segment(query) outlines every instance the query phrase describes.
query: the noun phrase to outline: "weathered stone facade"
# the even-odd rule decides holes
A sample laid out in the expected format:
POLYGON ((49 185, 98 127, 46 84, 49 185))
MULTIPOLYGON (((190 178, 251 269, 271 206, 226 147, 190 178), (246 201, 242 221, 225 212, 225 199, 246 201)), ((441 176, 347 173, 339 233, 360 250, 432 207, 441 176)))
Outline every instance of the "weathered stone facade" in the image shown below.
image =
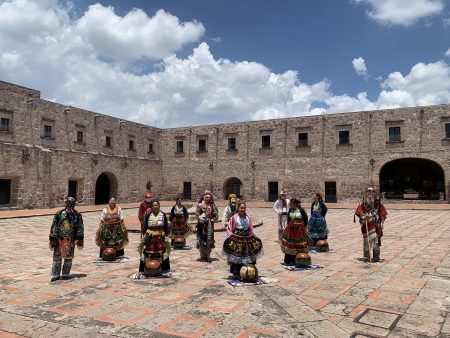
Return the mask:
POLYGON ((209 188, 219 197, 223 197, 230 191, 229 182, 240 185, 237 192, 248 199, 268 200, 269 186, 288 189, 289 195, 308 199, 313 192, 324 192, 326 181, 332 199, 334 184, 336 191, 335 197, 339 202, 359 199, 359 192, 373 181, 376 188, 380 186, 380 171, 390 161, 408 158, 430 160, 443 171, 443 182, 438 181, 442 197, 447 198, 450 187, 450 105, 443 105, 314 116, 250 122, 164 129, 160 129, 40 99, 38 91, 0 82, 0 117, 8 119, 8 126, 0 131, 0 181, 9 181, 11 194, 8 205, 21 208, 48 207, 59 204, 58 198, 68 192, 69 181, 75 184, 77 195, 84 197, 86 203, 96 203, 96 183, 100 174, 105 173, 109 180, 109 195, 118 197, 120 202, 132 202, 140 200, 146 189, 147 182, 151 182, 153 194, 162 198, 172 198, 181 193, 196 195, 209 188), (389 135, 396 127, 399 135, 389 135))

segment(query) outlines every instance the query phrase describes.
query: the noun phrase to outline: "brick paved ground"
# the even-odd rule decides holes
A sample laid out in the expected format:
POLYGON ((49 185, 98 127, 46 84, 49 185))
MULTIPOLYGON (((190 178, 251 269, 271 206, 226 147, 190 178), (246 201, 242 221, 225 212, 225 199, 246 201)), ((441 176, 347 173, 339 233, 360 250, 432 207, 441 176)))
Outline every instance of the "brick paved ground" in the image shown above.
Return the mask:
MULTIPOLYGON (((283 257, 276 240, 275 216, 269 208, 250 208, 249 214, 264 220, 264 225, 254 230, 263 240, 265 254, 257 263, 260 273, 271 280, 271 285, 233 287, 227 284, 228 267, 219 254, 225 233, 216 233, 217 246, 213 255, 215 260, 210 264, 197 261, 198 250, 172 252, 171 263, 174 277, 170 279, 153 279, 149 281, 132 281, 129 277, 138 267, 137 244, 140 236, 135 233, 130 234, 130 244, 126 251, 127 260, 123 263, 100 265, 93 263, 99 252, 94 243, 94 233, 98 223, 99 212, 84 213, 86 242, 83 252, 77 251, 72 273, 76 278, 50 284, 51 255, 47 239, 52 216, 4 219, 0 221, 2 239, 0 273, 0 337, 177 337, 315 337, 397 337, 450 336, 450 210, 391 210, 385 225, 385 235, 382 248, 383 262, 369 265, 359 260, 362 254, 362 241, 358 226, 353 223, 353 209, 331 209, 327 217, 330 230, 330 244, 335 253, 312 254, 313 263, 323 265, 323 270, 288 272, 281 264, 283 257)), ((133 226, 137 209, 127 209, 125 213, 133 226)), ((190 237, 189 244, 194 247, 194 238, 190 237)))

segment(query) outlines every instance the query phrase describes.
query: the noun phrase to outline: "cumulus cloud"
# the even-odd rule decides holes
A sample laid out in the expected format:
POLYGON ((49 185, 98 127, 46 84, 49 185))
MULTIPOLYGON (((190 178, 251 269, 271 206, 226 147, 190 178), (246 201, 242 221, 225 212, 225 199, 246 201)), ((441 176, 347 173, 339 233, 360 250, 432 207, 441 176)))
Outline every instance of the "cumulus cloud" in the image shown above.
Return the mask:
POLYGON ((450 56, 450 47, 445 53, 446 56, 450 56))
POLYGON ((415 23, 420 19, 437 15, 442 13, 444 8, 444 0, 353 0, 353 2, 358 4, 363 3, 368 5, 370 9, 367 11, 367 15, 372 19, 382 24, 387 24, 409 26, 415 23))
MULTIPOLYGON (((196 44, 187 57, 180 57, 173 53, 198 38, 204 28, 199 22, 180 23, 178 19, 163 11, 159 11, 152 17, 136 9, 122 17, 115 15, 112 8, 95 5, 77 18, 70 8, 51 0, 32 1, 24 0, 11 0, 0 3, 0 79, 40 90, 44 98, 94 111, 159 127, 171 127, 317 114, 345 112, 450 102, 450 67, 443 61, 432 63, 418 63, 406 74, 391 72, 381 83, 379 96, 371 101, 365 91, 354 96, 348 94, 336 95, 332 92, 332 83, 327 78, 313 84, 302 82, 297 71, 290 70, 276 74, 263 64, 249 61, 238 61, 215 57, 206 42, 196 44), (143 36, 152 31, 144 24, 151 26, 157 22, 162 31, 166 29, 174 34, 172 42, 154 43, 152 48, 145 45, 143 36), (105 46, 96 40, 91 22, 102 23, 93 14, 103 13, 106 21, 118 23, 117 27, 111 27, 105 46), (143 58, 152 60, 153 64, 138 72, 134 71, 143 58), (109 49, 108 44, 115 44, 122 49, 135 47, 135 51, 116 51, 109 49), (136 32, 137 36, 118 38, 118 31, 136 32), (183 30, 190 25, 199 31, 193 35, 183 30), (34 11, 25 10, 29 4, 34 11)), ((365 64, 362 58, 354 59, 354 69, 364 73, 365 64)))
POLYGON ((368 73, 364 58, 360 57, 356 58, 355 57, 352 61, 353 67, 359 77, 360 76, 364 78, 364 79, 368 79, 368 73))

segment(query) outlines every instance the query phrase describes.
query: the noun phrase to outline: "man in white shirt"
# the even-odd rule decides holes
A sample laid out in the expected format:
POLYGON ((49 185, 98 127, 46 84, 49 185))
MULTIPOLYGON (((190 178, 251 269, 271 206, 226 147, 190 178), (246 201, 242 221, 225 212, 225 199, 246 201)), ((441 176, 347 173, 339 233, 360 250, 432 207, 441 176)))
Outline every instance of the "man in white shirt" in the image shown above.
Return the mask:
POLYGON ((285 226, 286 226, 288 218, 288 213, 290 200, 286 198, 288 196, 287 195, 286 191, 282 190, 280 194, 279 198, 275 203, 273 207, 273 209, 278 215, 278 236, 280 240, 283 232, 285 226))

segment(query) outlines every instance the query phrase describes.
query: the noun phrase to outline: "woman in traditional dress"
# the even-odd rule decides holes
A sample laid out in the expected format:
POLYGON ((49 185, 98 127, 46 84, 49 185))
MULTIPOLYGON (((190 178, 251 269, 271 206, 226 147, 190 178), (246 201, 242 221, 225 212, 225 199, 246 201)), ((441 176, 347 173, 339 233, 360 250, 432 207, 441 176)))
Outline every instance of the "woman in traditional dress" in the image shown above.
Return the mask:
POLYGON ((308 224, 308 228, 309 234, 315 244, 320 240, 327 240, 329 231, 327 225, 325 218, 327 212, 327 208, 323 201, 320 193, 313 194, 313 201, 311 207, 311 215, 308 224))
POLYGON ((191 234, 191 230, 188 222, 189 214, 185 206, 182 205, 182 200, 179 196, 176 199, 176 204, 172 207, 169 218, 171 227, 172 235, 172 245, 176 248, 184 247, 186 244, 186 238, 191 234))
POLYGON ((147 214, 144 220, 144 232, 145 234, 140 243, 138 250, 140 254, 140 262, 139 271, 145 273, 146 265, 147 261, 158 261, 157 269, 159 266, 162 273, 168 272, 170 269, 169 253, 170 255, 170 243, 167 244, 166 237, 170 235, 170 231, 166 215, 160 210, 160 202, 156 200, 152 202, 152 212, 147 214))
POLYGON ((115 198, 111 198, 108 207, 103 209, 99 226, 96 233, 96 243, 100 248, 100 252, 99 257, 102 258, 103 249, 111 248, 116 251, 115 257, 124 256, 124 248, 129 242, 127 229, 124 223, 124 219, 122 211, 115 198))
POLYGON ((308 252, 308 231, 307 227, 308 221, 308 217, 306 211, 301 206, 301 201, 293 197, 290 201, 290 208, 288 212, 288 222, 282 234, 281 242, 280 243, 282 252, 285 253, 284 262, 287 265, 294 265, 296 256, 299 252, 308 252))
POLYGON ((246 203, 241 201, 238 205, 238 213, 231 217, 230 221, 227 228, 227 237, 224 242, 222 254, 227 260, 230 266, 230 272, 235 276, 239 275, 241 267, 246 264, 256 264, 256 259, 263 255, 263 248, 262 241, 255 235, 251 218, 246 214, 246 203))

